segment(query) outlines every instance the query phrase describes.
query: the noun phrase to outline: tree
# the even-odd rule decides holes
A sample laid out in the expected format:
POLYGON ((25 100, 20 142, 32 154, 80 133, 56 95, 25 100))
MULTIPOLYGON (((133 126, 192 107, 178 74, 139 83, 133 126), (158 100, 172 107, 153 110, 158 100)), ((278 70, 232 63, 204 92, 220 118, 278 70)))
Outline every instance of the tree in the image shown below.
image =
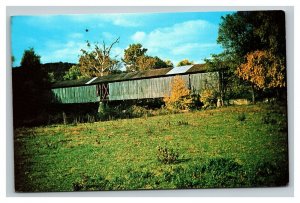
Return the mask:
POLYGON ((153 69, 157 66, 156 65, 157 60, 155 58, 148 56, 141 56, 137 58, 137 62, 136 66, 137 70, 141 71, 153 69))
POLYGON ((15 57, 13 56, 11 56, 11 64, 13 68, 13 65, 15 61, 15 57))
POLYGON ((246 58, 246 62, 240 65, 237 69, 236 74, 242 79, 250 82, 252 86, 252 101, 255 102, 255 98, 254 89, 264 89, 281 88, 286 86, 285 71, 285 67, 284 62, 275 56, 271 52, 263 51, 258 51, 260 50, 247 54, 246 58))
POLYGON ((167 68, 171 66, 169 65, 164 61, 158 57, 156 56, 153 58, 156 60, 154 68, 157 69, 163 68, 167 68))
POLYGON ((219 28, 218 37, 217 42, 222 45, 226 53, 234 55, 236 59, 238 65, 244 62, 245 56, 249 53, 253 52, 257 50, 268 50, 277 56, 281 57, 285 57, 285 19, 284 12, 280 11, 242 11, 231 14, 222 17, 222 21, 219 28))
POLYGON ((181 61, 176 65, 179 66, 192 65, 195 63, 192 61, 187 60, 189 59, 185 59, 181 61))
POLYGON ((77 65, 73 63, 61 62, 55 62, 53 63, 49 63, 41 64, 41 68, 44 69, 42 70, 48 73, 53 82, 58 81, 62 81, 65 79, 63 78, 66 72, 74 65, 77 65))
POLYGON ((205 59, 205 63, 207 68, 211 71, 217 71, 219 74, 219 87, 220 93, 221 104, 222 106, 225 99, 227 90, 230 82, 231 76, 234 75, 230 73, 230 62, 226 55, 223 53, 219 54, 212 55, 211 59, 205 59))
POLYGON ((237 63, 240 63, 243 58, 247 53, 256 49, 261 44, 257 43, 260 39, 255 35, 253 30, 254 26, 250 23, 248 19, 244 17, 240 11, 236 13, 227 15, 224 17, 222 17, 222 21, 219 27, 217 42, 225 49, 226 53, 234 55, 238 59, 237 63))
MULTIPOLYGON (((82 55, 80 56, 79 63, 80 71, 83 76, 90 77, 96 77, 106 75, 111 73, 115 71, 120 68, 120 66, 119 61, 114 58, 111 57, 111 50, 114 45, 120 42, 118 37, 114 42, 107 46, 103 40, 102 47, 101 47, 96 43, 95 42, 94 46, 91 51, 87 50, 81 49, 82 55)), ((87 47, 91 49, 91 44, 87 41, 87 47)))
POLYGON ((248 97, 247 93, 249 88, 245 83, 245 82, 238 77, 235 73, 236 69, 236 64, 235 57, 229 54, 222 52, 224 53, 217 54, 213 54, 211 58, 209 59, 205 59, 205 64, 208 70, 211 71, 217 71, 219 74, 219 95, 218 95, 221 100, 221 104, 222 106, 227 99, 227 101, 232 98, 248 97))
POLYGON ((252 51, 261 50, 267 50, 274 55, 283 59, 286 55, 286 49, 285 26, 285 13, 282 11, 256 11, 252 12, 241 12, 241 15, 245 16, 245 18, 248 18, 250 22, 253 26, 253 31, 255 36, 259 37, 259 43, 262 49, 257 48, 252 51))
POLYGON ((153 57, 146 55, 145 55, 137 58, 137 70, 141 71, 142 70, 148 70, 155 69, 166 68, 170 67, 165 62, 158 57, 157 56, 153 57))
POLYGON ((128 48, 124 50, 124 57, 122 60, 125 64, 127 72, 138 71, 154 69, 165 68, 169 67, 169 65, 164 61, 158 57, 157 56, 153 57, 148 55, 146 55, 147 49, 143 48, 141 44, 130 44, 128 48))
POLYGON ((35 53, 34 49, 32 48, 29 49, 24 51, 21 61, 21 67, 26 68, 28 70, 36 69, 40 69, 41 65, 40 60, 41 57, 35 53))
POLYGON ((82 75, 79 67, 75 65, 73 65, 66 73, 65 71, 65 75, 63 77, 64 80, 74 80, 79 79, 83 77, 82 75))
POLYGON ((128 48, 124 50, 124 58, 121 60, 125 63, 126 69, 127 71, 132 72, 130 71, 135 71, 139 70, 139 57, 144 57, 146 52, 147 52, 147 49, 142 47, 142 45, 138 43, 139 44, 130 44, 128 48))
POLYGON ((56 82, 56 81, 55 77, 54 72, 48 72, 48 76, 50 84, 51 83, 56 82))
POLYGON ((169 67, 174 67, 174 66, 171 60, 167 60, 165 61, 166 67, 171 68, 169 67))
POLYGON ((40 57, 38 54, 36 54, 33 48, 29 48, 31 49, 25 50, 21 62, 21 67, 14 69, 13 76, 13 96, 14 118, 15 125, 22 124, 27 120, 35 120, 36 123, 37 117, 42 115, 43 112, 47 112, 49 106, 50 100, 49 82, 48 73, 41 68, 40 57))
MULTIPOLYGON (((236 71, 237 67, 239 67, 243 64, 248 64, 247 59, 249 54, 252 55, 258 50, 264 50, 279 60, 281 64, 285 67, 286 56, 285 47, 285 19, 284 12, 280 11, 244 11, 242 12, 238 12, 222 17, 222 21, 219 28, 219 32, 217 41, 224 49, 223 54, 232 59, 229 65, 230 69, 229 73, 233 76, 236 71)), ((252 99, 254 102, 254 91, 253 84, 250 83, 252 91, 252 99)), ((246 82, 240 81, 245 87, 249 86, 249 82, 246 82)), ((232 80, 232 84, 236 83, 239 80, 232 80)), ((286 71, 281 71, 285 78, 286 71)), ((266 68, 264 71, 268 71, 266 68)))
POLYGON ((186 87, 185 82, 180 76, 176 76, 172 79, 171 86, 171 92, 169 96, 165 96, 163 100, 164 100, 165 104, 167 109, 172 110, 188 110, 192 102, 192 100, 190 97, 190 90, 186 87))

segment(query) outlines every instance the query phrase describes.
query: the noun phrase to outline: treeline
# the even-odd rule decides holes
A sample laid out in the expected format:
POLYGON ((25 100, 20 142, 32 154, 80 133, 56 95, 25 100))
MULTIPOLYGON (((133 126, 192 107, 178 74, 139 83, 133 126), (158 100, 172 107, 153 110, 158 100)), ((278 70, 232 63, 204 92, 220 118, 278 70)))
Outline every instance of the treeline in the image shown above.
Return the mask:
MULTIPOLYGON (((42 71, 47 73, 48 74, 48 78, 50 82, 61 81, 63 81, 67 72, 69 72, 70 68, 73 66, 78 65, 74 63, 62 62, 56 62, 54 63, 50 63, 40 64, 40 69, 41 67, 42 71)), ((13 73, 15 77, 18 77, 18 75, 22 74, 23 70, 21 65, 20 67, 14 67, 13 69, 13 73)))
POLYGON ((206 63, 211 70, 215 70, 220 72, 220 96, 223 101, 232 98, 251 98, 253 103, 258 99, 268 97, 272 97, 277 99, 286 100, 286 50, 285 13, 282 11, 241 11, 229 15, 223 16, 219 28, 217 42, 223 47, 224 51, 219 54, 214 54, 211 58, 206 60, 206 63))

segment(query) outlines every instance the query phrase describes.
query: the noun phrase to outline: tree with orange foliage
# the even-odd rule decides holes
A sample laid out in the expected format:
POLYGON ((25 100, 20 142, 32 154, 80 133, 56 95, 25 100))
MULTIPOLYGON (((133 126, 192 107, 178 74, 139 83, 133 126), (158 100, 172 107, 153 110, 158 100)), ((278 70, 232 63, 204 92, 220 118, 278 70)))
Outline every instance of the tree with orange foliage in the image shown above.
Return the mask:
POLYGON ((192 102, 192 100, 190 97, 190 90, 186 87, 185 82, 182 77, 178 76, 175 76, 171 82, 170 84, 171 86, 171 91, 170 96, 165 96, 164 99, 163 99, 166 105, 167 109, 172 110, 188 110, 192 102))
POLYGON ((254 104, 255 98, 254 89, 266 89, 281 88, 286 86, 285 71, 285 66, 283 61, 274 56, 271 52, 258 50, 247 54, 246 57, 246 62, 242 64, 237 68, 236 72, 237 76, 244 80, 249 81, 252 85, 252 100, 254 104))

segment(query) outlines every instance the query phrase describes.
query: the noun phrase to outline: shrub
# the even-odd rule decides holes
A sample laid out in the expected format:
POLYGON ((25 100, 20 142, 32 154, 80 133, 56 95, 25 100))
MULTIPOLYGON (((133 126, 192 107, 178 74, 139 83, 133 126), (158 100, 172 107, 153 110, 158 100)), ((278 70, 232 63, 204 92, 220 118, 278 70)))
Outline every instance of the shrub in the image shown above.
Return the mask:
POLYGON ((215 106, 216 105, 217 97, 217 96, 216 92, 211 89, 206 89, 202 91, 200 95, 200 101, 203 103, 203 107, 206 108, 211 106, 215 106))
POLYGON ((191 94, 192 103, 191 108, 192 109, 197 109, 201 108, 204 104, 201 102, 200 98, 200 94, 194 90, 191 94))
POLYGON ((86 181, 82 179, 80 179, 76 180, 73 184, 73 191, 81 191, 85 190, 86 185, 86 181))
POLYGON ((152 135, 154 132, 154 127, 150 126, 146 128, 146 132, 148 135, 152 135))
POLYGON ((125 182, 127 188, 134 189, 145 189, 146 185, 147 186, 153 185, 153 181, 155 178, 154 174, 152 172, 148 171, 131 171, 130 173, 129 171, 127 182, 126 180, 126 184, 125 182))
POLYGON ((130 107, 129 110, 128 110, 131 115, 131 117, 139 117, 148 116, 149 112, 150 111, 145 108, 140 106, 139 106, 134 105, 130 107))
POLYGON ((193 166, 185 170, 181 169, 177 171, 176 176, 173 180, 177 188, 211 188, 234 187, 238 187, 245 186, 246 183, 241 165, 230 159, 224 158, 214 158, 202 164, 193 165, 193 166))
POLYGON ((265 124, 270 124, 274 125, 277 124, 277 120, 276 115, 275 115, 271 113, 268 113, 264 115, 262 119, 262 122, 265 124))
POLYGON ((165 104, 167 109, 172 110, 187 110, 189 109, 191 104, 192 104, 192 100, 190 97, 190 90, 186 87, 185 82, 180 76, 175 76, 172 81, 170 85, 171 85, 171 91, 170 96, 165 96, 163 100, 164 100, 165 104))
POLYGON ((252 186, 278 186, 282 186, 286 185, 289 181, 288 169, 288 165, 286 164, 278 164, 267 161, 268 162, 261 162, 256 164, 253 171, 252 169, 249 174, 249 180, 252 186))
POLYGON ((110 190, 112 187, 109 181, 103 177, 102 176, 94 177, 87 176, 83 176, 82 178, 76 180, 73 184, 73 191, 93 191, 110 190))
POLYGON ((157 151, 157 157, 158 161, 163 162, 161 163, 168 164, 177 163, 179 160, 179 155, 178 151, 175 150, 171 148, 158 146, 157 151))
POLYGON ((246 116, 245 113, 242 113, 238 115, 237 118, 238 121, 245 121, 246 120, 246 116))
POLYGON ((179 121, 178 120, 177 125, 181 126, 182 125, 189 125, 188 121, 179 121))

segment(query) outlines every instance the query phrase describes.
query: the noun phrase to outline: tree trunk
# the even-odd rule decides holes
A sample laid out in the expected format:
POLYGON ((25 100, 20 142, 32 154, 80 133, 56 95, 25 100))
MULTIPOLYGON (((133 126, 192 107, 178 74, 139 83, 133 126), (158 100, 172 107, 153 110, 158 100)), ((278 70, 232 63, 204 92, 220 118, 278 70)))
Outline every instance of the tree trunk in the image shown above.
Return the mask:
POLYGON ((224 73, 222 69, 220 72, 219 70, 219 83, 220 99, 220 106, 223 106, 224 104, 224 73))
POLYGON ((252 89, 252 103, 255 104, 255 88, 253 84, 251 85, 252 89))

